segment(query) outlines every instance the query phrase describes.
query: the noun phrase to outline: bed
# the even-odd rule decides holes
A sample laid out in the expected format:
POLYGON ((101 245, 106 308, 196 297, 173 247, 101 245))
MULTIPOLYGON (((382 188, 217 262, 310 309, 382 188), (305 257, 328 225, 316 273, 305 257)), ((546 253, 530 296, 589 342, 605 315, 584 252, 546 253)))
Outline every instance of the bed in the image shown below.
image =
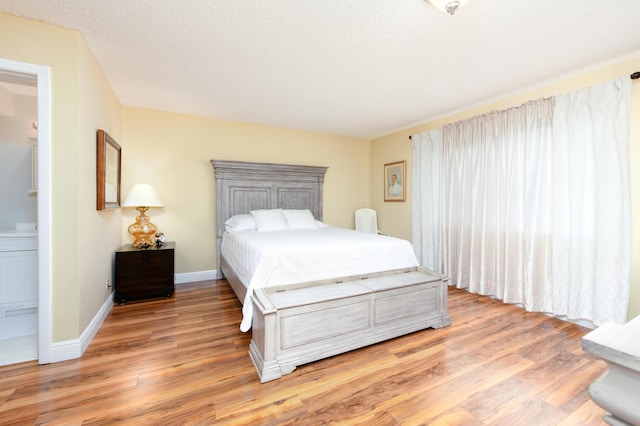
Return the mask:
POLYGON ((249 356, 262 383, 276 379, 293 371, 297 366, 427 328, 439 328, 452 324, 447 309, 447 278, 419 266, 410 244, 403 240, 337 228, 323 224, 323 186, 326 167, 211 160, 216 177, 216 238, 218 262, 218 279, 225 277, 243 306, 242 331, 252 330, 249 356), (356 246, 348 246, 346 240, 352 241, 356 246))

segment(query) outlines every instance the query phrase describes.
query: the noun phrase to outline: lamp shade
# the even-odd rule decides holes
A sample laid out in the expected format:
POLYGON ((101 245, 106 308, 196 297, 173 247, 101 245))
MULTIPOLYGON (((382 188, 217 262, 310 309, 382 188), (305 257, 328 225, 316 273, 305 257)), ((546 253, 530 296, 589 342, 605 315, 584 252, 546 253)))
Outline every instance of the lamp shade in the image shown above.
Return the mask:
POLYGON ((135 184, 131 189, 128 194, 122 205, 124 207, 164 207, 154 188, 149 184, 135 184))

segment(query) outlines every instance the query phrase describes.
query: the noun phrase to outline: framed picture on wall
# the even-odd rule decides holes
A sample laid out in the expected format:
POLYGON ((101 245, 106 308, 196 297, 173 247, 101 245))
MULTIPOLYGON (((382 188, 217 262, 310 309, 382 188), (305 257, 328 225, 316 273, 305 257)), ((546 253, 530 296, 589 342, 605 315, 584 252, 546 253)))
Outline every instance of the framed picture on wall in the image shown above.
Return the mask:
POLYGON ((384 164, 384 201, 405 201, 406 181, 405 169, 406 167, 406 161, 401 161, 397 162, 384 164))
POLYGON ((97 130, 97 210, 111 209, 120 207, 121 156, 121 146, 103 130, 97 130))

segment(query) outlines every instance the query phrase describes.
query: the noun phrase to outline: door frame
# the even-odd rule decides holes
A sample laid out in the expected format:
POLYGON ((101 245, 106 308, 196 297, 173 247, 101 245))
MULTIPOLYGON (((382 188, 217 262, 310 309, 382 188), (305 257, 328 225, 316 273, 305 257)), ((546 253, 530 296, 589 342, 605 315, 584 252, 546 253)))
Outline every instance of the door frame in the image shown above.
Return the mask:
POLYGON ((51 226, 52 222, 51 175, 51 73, 49 67, 40 65, 16 61, 0 58, 0 70, 36 76, 37 82, 38 156, 37 217, 38 237, 38 364, 46 364, 51 362, 52 342, 52 235, 51 226))

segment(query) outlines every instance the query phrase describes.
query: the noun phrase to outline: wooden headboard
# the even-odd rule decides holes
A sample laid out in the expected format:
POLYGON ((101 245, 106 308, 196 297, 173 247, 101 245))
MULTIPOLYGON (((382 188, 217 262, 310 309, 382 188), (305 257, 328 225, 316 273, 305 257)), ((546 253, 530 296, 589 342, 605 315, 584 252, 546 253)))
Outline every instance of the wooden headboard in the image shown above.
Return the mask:
POLYGON ((317 220, 323 220, 323 190, 324 176, 328 167, 263 163, 216 160, 210 160, 214 168, 216 183, 216 230, 218 279, 222 277, 220 270, 220 250, 225 220, 237 214, 248 213, 252 210, 281 208, 286 209, 309 209, 317 220))

